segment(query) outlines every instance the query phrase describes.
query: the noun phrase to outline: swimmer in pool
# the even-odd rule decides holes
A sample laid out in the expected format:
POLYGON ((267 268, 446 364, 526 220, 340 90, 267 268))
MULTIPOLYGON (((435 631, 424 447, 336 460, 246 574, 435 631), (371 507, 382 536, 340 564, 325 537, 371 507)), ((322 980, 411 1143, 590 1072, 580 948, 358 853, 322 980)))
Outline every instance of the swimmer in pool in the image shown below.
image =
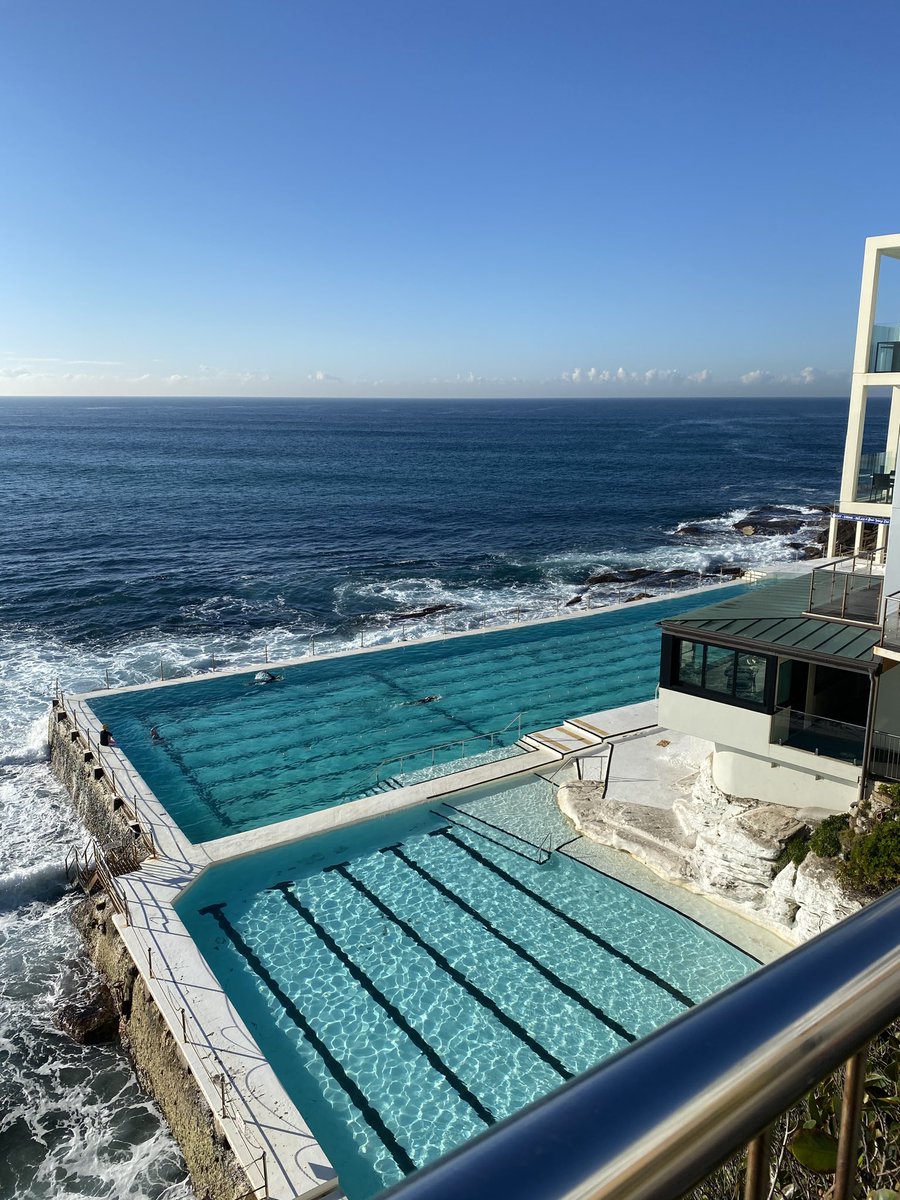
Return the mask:
POLYGON ((275 674, 267 670, 256 672, 253 682, 256 684, 266 684, 283 680, 283 676, 275 674))
POLYGON ((157 727, 153 726, 150 730, 149 734, 151 741, 155 743, 162 742, 163 740, 162 736, 159 732, 157 727))
POLYGON ((409 702, 412 704, 416 705, 432 703, 440 700, 441 696, 438 694, 434 694, 409 702))

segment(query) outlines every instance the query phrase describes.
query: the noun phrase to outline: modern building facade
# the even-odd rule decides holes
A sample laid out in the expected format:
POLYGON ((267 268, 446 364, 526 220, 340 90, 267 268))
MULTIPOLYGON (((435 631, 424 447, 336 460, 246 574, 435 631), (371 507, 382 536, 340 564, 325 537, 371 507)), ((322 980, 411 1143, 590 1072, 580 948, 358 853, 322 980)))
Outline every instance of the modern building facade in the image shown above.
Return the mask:
POLYGON ((900 437, 900 323, 883 323, 887 320, 900 321, 900 313, 885 313, 879 305, 879 294, 884 260, 900 260, 900 234, 866 239, 850 396, 850 403, 839 504, 830 524, 828 555, 880 551, 885 547, 893 497, 898 441, 900 437), (887 434, 883 444, 867 435, 867 404, 873 390, 883 391, 890 386, 891 403, 887 434))
POLYGON ((806 573, 756 587, 746 594, 663 622, 659 701, 659 723, 713 742, 713 780, 725 793, 788 805, 845 811, 879 781, 900 782, 900 606, 900 541, 887 545, 893 513, 900 529, 900 498, 894 499, 894 467, 900 428, 900 327, 876 324, 878 288, 883 257, 900 258, 900 235, 867 239, 840 501, 830 526, 830 561, 806 573), (885 448, 865 453, 867 403, 871 389, 890 385, 891 404, 885 448), (835 559, 835 552, 849 539, 853 552, 835 559))

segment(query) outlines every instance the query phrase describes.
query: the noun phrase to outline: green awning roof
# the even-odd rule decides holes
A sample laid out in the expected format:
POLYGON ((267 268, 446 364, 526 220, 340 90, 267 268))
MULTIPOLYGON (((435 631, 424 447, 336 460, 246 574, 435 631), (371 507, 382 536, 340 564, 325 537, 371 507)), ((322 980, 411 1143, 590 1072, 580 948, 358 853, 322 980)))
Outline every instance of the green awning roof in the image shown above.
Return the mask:
POLYGON ((788 581, 758 586, 741 595, 661 622, 662 628, 670 634, 744 648, 750 644, 761 651, 813 662, 827 662, 850 669, 873 671, 880 661, 873 655, 873 647, 880 642, 880 629, 804 615, 809 602, 810 576, 804 575, 788 581))

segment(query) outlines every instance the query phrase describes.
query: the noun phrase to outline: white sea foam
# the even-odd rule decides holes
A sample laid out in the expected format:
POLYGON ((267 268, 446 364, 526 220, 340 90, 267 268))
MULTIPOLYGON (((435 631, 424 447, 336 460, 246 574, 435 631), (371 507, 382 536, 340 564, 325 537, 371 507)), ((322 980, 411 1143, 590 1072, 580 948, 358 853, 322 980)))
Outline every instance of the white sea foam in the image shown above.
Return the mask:
POLYGON ((96 681, 97 665, 93 655, 55 641, 20 635, 0 637, 0 653, 6 665, 0 683, 0 802, 4 835, 0 843, 0 1075, 4 1082, 0 1098, 0 1195, 35 1200, 82 1197, 151 1200, 175 1184, 170 1200, 189 1198, 182 1159, 156 1108, 140 1092, 123 1054, 117 1046, 81 1047, 53 1028, 53 1005, 78 990, 82 973, 73 967, 81 956, 79 940, 69 919, 72 894, 66 893, 63 863, 67 847, 84 836, 65 795, 49 772, 45 746, 47 708, 57 672, 63 685, 77 689, 96 681))

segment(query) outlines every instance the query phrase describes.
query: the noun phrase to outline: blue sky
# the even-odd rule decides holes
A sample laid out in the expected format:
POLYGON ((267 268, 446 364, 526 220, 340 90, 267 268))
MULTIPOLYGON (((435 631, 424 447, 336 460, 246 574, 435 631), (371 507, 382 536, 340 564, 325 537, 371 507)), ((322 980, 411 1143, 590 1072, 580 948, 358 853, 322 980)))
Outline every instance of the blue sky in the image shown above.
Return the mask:
MULTIPOLYGON (((899 91, 889 49, 900 24, 894 0, 619 0, 261 0, 154 0, 150 3, 0 0, 4 65, 0 77, 0 394, 494 395, 839 394, 846 392, 865 236, 900 231, 895 125, 899 91)), ((900 278, 885 280, 885 300, 900 320, 900 278)))

